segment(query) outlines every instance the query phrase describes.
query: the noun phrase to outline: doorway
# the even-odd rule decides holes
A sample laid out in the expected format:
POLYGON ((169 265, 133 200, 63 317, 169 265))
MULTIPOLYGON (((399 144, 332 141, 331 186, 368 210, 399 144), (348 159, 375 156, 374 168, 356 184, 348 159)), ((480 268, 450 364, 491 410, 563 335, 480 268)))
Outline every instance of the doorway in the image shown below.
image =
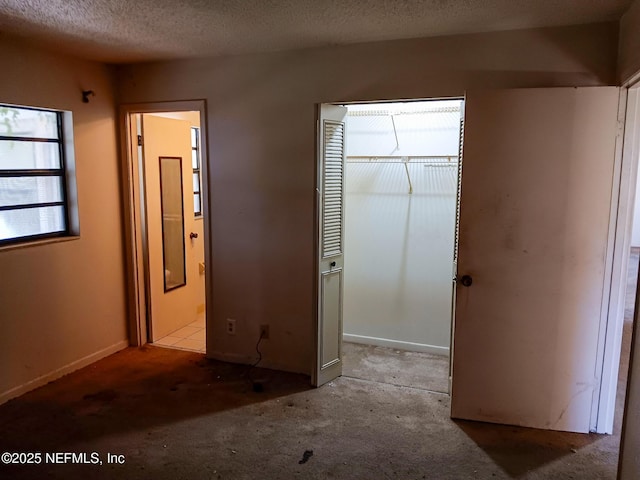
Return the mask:
POLYGON ((131 244, 130 267, 133 279, 129 297, 136 316, 130 324, 131 343, 135 345, 152 344, 156 346, 206 353, 206 322, 207 298, 206 277, 209 248, 207 244, 208 232, 206 134, 204 128, 204 102, 182 102, 176 103, 122 107, 126 130, 128 170, 126 180, 130 188, 127 198, 130 202, 131 244))
POLYGON ((460 169, 459 161, 463 100, 456 99, 321 106, 318 161, 318 199, 319 283, 317 368, 312 383, 320 385, 342 374, 383 382, 403 384, 445 393, 449 391, 450 352, 460 169))
POLYGON ((346 119, 344 289, 343 313, 344 369, 342 375, 448 393, 449 349, 451 341, 452 306, 457 200, 459 177, 459 153, 462 99, 347 105, 346 119))
MULTIPOLYGON (((601 321, 608 292, 603 289, 608 277, 609 259, 602 256, 610 244, 611 181, 617 170, 615 163, 618 89, 614 87, 581 88, 523 89, 467 92, 465 97, 464 140, 465 170, 460 186, 459 251, 455 263, 460 276, 455 295, 455 347, 452 353, 451 416, 455 418, 586 433, 591 429, 591 414, 600 410, 592 401, 599 385, 592 380, 601 352, 601 321)), ((317 198, 317 355, 311 383, 319 386, 343 374, 342 349, 344 262, 343 219, 347 108, 334 105, 319 106, 317 198)))

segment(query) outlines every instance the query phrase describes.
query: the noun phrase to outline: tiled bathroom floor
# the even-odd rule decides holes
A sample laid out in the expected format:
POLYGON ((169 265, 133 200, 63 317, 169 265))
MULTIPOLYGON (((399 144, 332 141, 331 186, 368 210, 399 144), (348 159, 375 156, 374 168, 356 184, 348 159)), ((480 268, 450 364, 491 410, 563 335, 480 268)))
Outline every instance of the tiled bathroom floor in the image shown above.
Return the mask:
POLYGON ((184 327, 164 337, 153 343, 153 345, 159 346, 206 353, 205 326, 205 319, 202 314, 198 319, 184 327))

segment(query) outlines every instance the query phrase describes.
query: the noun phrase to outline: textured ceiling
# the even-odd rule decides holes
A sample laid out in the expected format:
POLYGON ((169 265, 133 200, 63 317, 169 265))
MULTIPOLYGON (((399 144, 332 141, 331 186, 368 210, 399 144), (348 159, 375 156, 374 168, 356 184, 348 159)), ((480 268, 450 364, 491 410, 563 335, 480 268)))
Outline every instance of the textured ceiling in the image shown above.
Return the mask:
POLYGON ((55 49, 90 59, 116 63, 163 59, 263 52, 372 41, 537 27, 592 23, 619 19, 632 0, 205 0, 0 0, 0 32, 22 36, 55 49))

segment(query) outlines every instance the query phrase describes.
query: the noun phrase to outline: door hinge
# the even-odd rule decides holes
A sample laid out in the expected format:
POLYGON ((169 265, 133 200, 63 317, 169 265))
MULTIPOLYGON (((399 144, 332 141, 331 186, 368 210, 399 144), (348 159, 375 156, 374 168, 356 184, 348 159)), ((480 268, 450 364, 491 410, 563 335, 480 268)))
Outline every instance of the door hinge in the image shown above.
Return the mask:
POLYGON ((142 135, 138 135, 137 138, 137 145, 139 146, 143 146, 143 139, 142 135))

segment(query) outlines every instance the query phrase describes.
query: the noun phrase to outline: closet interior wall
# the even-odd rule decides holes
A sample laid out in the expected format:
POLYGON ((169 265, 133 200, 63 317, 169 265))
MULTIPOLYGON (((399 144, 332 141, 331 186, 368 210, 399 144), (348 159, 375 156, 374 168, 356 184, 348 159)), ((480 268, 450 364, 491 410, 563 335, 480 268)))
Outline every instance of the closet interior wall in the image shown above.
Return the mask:
POLYGON ((445 355, 449 353, 452 310, 453 262, 455 233, 461 100, 435 101, 385 104, 350 105, 347 120, 347 155, 345 181, 345 245, 344 340, 348 341, 445 355))

